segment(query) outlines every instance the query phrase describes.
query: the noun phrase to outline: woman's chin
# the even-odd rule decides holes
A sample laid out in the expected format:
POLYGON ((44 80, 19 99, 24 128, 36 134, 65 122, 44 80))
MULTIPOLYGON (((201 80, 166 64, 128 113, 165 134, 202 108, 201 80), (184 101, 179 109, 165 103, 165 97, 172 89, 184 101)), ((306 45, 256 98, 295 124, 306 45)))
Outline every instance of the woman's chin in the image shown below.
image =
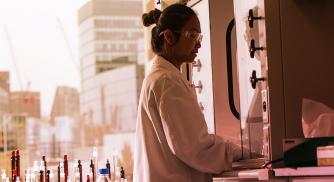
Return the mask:
POLYGON ((191 55, 186 58, 186 57, 182 60, 185 60, 182 62, 187 63, 193 63, 194 62, 196 57, 197 57, 197 54, 193 54, 191 55))
POLYGON ((197 54, 193 54, 189 57, 189 61, 186 62, 190 63, 194 62, 196 57, 197 57, 197 54))

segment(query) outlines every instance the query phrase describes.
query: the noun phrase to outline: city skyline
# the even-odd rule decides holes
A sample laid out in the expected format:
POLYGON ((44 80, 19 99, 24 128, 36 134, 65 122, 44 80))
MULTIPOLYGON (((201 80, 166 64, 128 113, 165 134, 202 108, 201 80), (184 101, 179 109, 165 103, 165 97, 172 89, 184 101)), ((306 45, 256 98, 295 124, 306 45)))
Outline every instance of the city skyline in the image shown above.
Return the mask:
MULTIPOLYGON (((3 127, 0 132, 3 154, 19 149, 23 152, 22 159, 26 159, 23 169, 27 169, 33 165, 33 161, 47 155, 51 162, 50 166, 61 159, 63 155, 67 155, 70 159, 79 159, 89 161, 92 147, 99 147, 99 159, 104 161, 112 156, 126 170, 128 175, 132 177, 133 159, 133 141, 136 123, 136 112, 145 68, 144 53, 144 34, 141 24, 141 16, 143 5, 141 0, 96 0, 77 6, 59 11, 48 9, 58 3, 48 4, 38 0, 30 1, 41 5, 28 10, 21 3, 18 8, 13 4, 9 8, 15 12, 7 11, 0 14, 3 31, 0 35, 0 50, 0 60, 6 60, 0 63, 0 70, 10 71, 10 76, 4 71, 1 87, 3 113, 1 123, 3 127), (10 92, 6 83, 10 83, 10 92), (25 150, 30 152, 24 156, 25 150)), ((7 157, 1 163, 9 170, 10 163, 7 157)))
POLYGON ((10 85, 11 91, 36 91, 41 93, 41 112, 42 116, 49 116, 51 111, 53 100, 57 86, 67 86, 76 88, 80 91, 80 74, 78 68, 79 63, 78 58, 78 22, 77 18, 79 8, 89 0, 77 0, 73 1, 59 0, 32 0, 28 1, 8 0, 0 0, 0 24, 1 28, 0 39, 0 56, 0 71, 10 71, 10 85), (19 72, 19 79, 17 76, 17 69, 19 72))

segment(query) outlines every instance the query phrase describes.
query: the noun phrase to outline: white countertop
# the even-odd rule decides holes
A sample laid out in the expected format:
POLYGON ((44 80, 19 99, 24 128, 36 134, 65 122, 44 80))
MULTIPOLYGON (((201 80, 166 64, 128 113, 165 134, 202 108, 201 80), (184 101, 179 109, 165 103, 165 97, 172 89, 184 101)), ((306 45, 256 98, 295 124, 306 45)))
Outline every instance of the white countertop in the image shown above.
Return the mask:
POLYGON ((318 167, 314 166, 316 167, 302 167, 292 168, 288 167, 284 168, 268 169, 250 169, 236 170, 227 172, 223 172, 223 173, 215 177, 215 179, 226 179, 230 178, 239 179, 250 179, 267 180, 272 179, 276 177, 307 177, 318 176, 316 177, 323 176, 334 176, 334 166, 328 166, 318 167))
POLYGON ((330 176, 330 175, 334 176, 334 166, 327 166, 319 167, 321 166, 317 166, 313 167, 306 167, 288 168, 281 168, 273 169, 274 171, 274 175, 278 177, 291 176, 330 176))

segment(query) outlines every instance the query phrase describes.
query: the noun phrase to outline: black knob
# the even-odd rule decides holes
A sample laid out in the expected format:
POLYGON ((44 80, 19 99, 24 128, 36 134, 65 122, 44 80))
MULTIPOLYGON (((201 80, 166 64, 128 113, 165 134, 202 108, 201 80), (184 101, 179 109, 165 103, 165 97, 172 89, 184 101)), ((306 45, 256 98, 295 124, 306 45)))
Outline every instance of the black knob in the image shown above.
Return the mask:
POLYGON ((255 47, 255 43, 254 39, 252 39, 250 45, 250 51, 249 49, 250 53, 250 57, 253 58, 254 58, 255 52, 259 50, 261 51, 265 49, 262 47, 255 47))
POLYGON ((257 78, 256 76, 256 72, 254 69, 252 72, 252 76, 250 78, 251 85, 254 90, 256 87, 256 85, 258 81, 263 81, 266 79, 262 77, 261 78, 257 78))
POLYGON ((261 15, 260 17, 254 17, 254 14, 252 9, 250 9, 249 12, 248 20, 249 22, 249 27, 252 28, 253 28, 254 22, 254 20, 258 20, 262 19, 261 15))
POLYGON ((267 110, 267 106, 266 102, 264 102, 262 103, 263 109, 263 111, 266 112, 267 110))

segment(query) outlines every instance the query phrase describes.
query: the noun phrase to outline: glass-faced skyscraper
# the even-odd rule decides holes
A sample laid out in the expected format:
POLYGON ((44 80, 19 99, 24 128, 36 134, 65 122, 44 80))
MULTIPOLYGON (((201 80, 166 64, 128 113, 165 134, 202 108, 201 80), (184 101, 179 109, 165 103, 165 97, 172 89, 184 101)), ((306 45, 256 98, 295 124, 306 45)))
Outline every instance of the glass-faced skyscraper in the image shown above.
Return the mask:
POLYGON ((80 110, 81 120, 92 125, 104 125, 104 129, 111 127, 111 132, 134 131, 136 110, 141 83, 144 71, 143 66, 138 64, 138 44, 143 37, 143 32, 141 20, 142 8, 142 0, 91 0, 79 9, 79 28, 81 76, 80 110))

